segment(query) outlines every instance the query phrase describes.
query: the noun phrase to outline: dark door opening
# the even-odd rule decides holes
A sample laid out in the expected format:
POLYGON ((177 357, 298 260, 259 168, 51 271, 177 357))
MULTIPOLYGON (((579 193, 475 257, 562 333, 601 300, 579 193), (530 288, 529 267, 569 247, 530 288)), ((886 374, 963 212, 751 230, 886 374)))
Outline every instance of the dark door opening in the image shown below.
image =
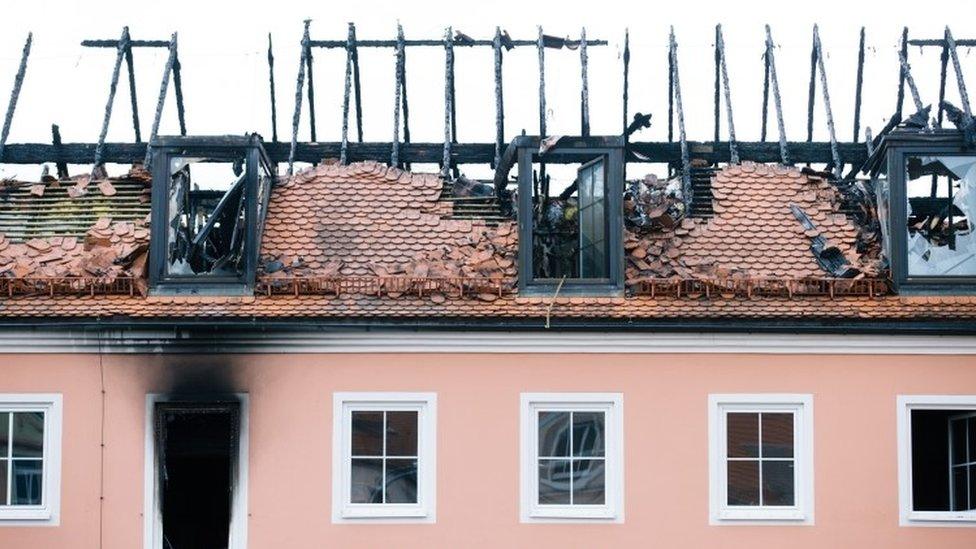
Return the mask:
POLYGON ((156 427, 160 506, 162 518, 162 549, 227 549, 229 542, 234 481, 236 475, 239 428, 239 405, 231 402, 205 403, 166 402, 157 404, 155 421, 156 427))

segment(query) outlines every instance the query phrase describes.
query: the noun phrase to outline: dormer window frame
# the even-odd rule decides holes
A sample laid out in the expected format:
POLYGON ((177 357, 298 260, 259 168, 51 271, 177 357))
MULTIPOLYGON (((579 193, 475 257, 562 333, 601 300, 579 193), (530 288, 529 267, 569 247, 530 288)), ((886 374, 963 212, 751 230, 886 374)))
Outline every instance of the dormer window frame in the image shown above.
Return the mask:
POLYGON ((953 130, 936 130, 932 132, 896 131, 886 136, 882 145, 885 156, 884 163, 887 173, 887 231, 890 239, 888 250, 892 283, 897 293, 905 294, 976 294, 976 275, 956 276, 910 275, 908 264, 908 187, 907 160, 914 156, 976 156, 976 149, 966 149, 961 132, 953 130))
POLYGON ((244 136, 169 136, 157 137, 151 144, 151 171, 152 175, 150 252, 149 257, 149 290, 151 295, 213 295, 236 296, 252 295, 255 287, 260 243, 271 190, 276 174, 276 169, 264 150, 261 138, 256 133, 244 136), (212 162, 234 162, 244 158, 244 218, 246 222, 244 244, 244 265, 239 277, 204 273, 194 274, 173 274, 167 270, 168 238, 167 226, 170 218, 169 189, 171 177, 170 170, 172 159, 181 157, 205 158, 212 162), (267 181, 261 179, 262 170, 267 181))
POLYGON ((519 251, 518 271, 519 293, 527 296, 554 295, 557 291, 561 295, 596 296, 620 296, 624 293, 623 217, 622 213, 624 185, 624 139, 619 136, 561 137, 555 145, 540 155, 540 138, 536 136, 519 136, 514 142, 517 152, 518 174, 518 217, 519 251), (592 160, 598 157, 604 158, 606 185, 605 190, 606 242, 608 257, 608 277, 596 279, 565 279, 535 278, 533 224, 533 164, 542 162, 548 164, 587 164, 585 158, 592 160))

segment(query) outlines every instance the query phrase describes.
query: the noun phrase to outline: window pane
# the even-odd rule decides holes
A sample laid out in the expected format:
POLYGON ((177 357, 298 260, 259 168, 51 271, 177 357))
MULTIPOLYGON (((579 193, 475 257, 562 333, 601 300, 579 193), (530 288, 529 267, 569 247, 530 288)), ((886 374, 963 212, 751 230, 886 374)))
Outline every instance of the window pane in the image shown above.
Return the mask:
POLYGON ((949 419, 949 428, 951 432, 951 437, 952 455, 951 460, 953 464, 961 464, 967 462, 967 443, 966 439, 967 433, 967 419, 949 419))
POLYGON ((0 457, 8 457, 9 423, 9 412, 2 412, 0 415, 0 457))
POLYGON ((564 457, 570 455, 570 443, 569 432, 570 412, 540 412, 538 416, 539 445, 537 454, 541 457, 564 457))
POLYGON ((538 504, 570 504, 571 465, 571 460, 552 460, 544 459, 539 461, 538 482, 538 504))
POLYGON ((18 412, 13 414, 13 442, 12 453, 13 457, 41 457, 43 453, 44 412, 18 412))
POLYGON ((351 432, 352 442, 351 447, 352 455, 367 456, 377 456, 382 455, 383 437, 383 412, 373 412, 353 411, 352 416, 352 427, 351 432))
POLYGON ((793 427, 794 418, 792 413, 761 413, 762 427, 762 457, 794 457, 793 427))
POLYGON ((582 504, 601 505, 605 503, 605 460, 579 460, 574 462, 573 496, 572 501, 574 505, 582 504))
POLYGON ((382 459, 352 459, 350 503, 382 503, 382 480, 383 474, 382 459))
POLYGON ((42 501, 42 460, 13 460, 11 500, 11 505, 40 505, 42 501))
POLYGON ((604 412, 573 412, 573 456, 605 456, 605 446, 604 435, 605 429, 604 412))
POLYGON ((759 434, 758 429, 759 421, 757 413, 727 413, 727 445, 728 457, 758 457, 759 434))
POLYGON ((968 458, 970 462, 976 462, 976 417, 971 417, 968 421, 968 443, 969 449, 968 458))
POLYGON ((971 465, 973 466, 969 466, 969 503, 968 510, 972 510, 976 509, 976 465, 971 465))
POLYGON ((906 158, 907 238, 907 263, 909 275, 924 276, 963 276, 976 274, 976 235, 972 223, 976 208, 976 156, 910 156, 906 158))
POLYGON ((7 504, 7 498, 6 500, 7 490, 7 483, 8 465, 8 461, 0 458, 0 506, 3 506, 7 504))
POLYGON ((386 456, 417 456, 418 418, 418 411, 397 411, 395 412, 387 412, 386 456))
POLYGON ((959 511, 968 509, 968 498, 967 471, 965 466, 952 467, 953 499, 952 510, 959 511))
POLYGON ((727 500, 729 506, 759 506, 759 461, 747 461, 728 461, 728 489, 727 500))
POLYGON ((794 506, 795 493, 794 478, 794 461, 762 461, 762 482, 763 486, 762 503, 767 506, 794 506))
POLYGON ((418 469, 416 459, 388 459, 386 475, 386 503, 417 503, 418 469))

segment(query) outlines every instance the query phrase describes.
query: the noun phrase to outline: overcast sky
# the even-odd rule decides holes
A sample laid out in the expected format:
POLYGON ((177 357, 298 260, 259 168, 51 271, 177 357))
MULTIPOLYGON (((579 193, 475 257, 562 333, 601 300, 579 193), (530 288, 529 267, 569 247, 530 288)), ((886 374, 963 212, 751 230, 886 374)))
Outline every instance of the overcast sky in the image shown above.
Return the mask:
MULTIPOLYGON (((976 2, 968 0, 862 2, 714 1, 659 2, 589 1, 530 2, 509 0, 489 2, 406 1, 296 2, 84 0, 34 0, 6 3, 0 23, 0 107, 4 108, 27 31, 34 31, 34 48, 8 143, 50 141, 50 123, 59 123, 65 141, 97 141, 114 61, 113 50, 81 48, 83 38, 116 38, 127 24, 134 39, 166 39, 174 31, 179 33, 188 129, 190 134, 240 134, 254 130, 271 139, 266 51, 268 32, 273 36, 280 139, 289 140, 303 19, 311 17, 313 39, 345 39, 347 21, 356 22, 359 38, 392 38, 399 19, 408 38, 439 38, 448 24, 475 38, 490 38, 497 24, 516 38, 535 38, 537 24, 548 34, 577 37, 584 24, 589 37, 609 40, 608 46, 589 49, 592 134, 619 134, 621 122, 622 54, 624 30, 631 29, 630 111, 652 112, 653 127, 638 134, 640 141, 667 139, 667 45, 669 25, 674 25, 679 43, 680 72, 689 139, 711 140, 714 24, 723 24, 737 136, 741 140, 758 140, 761 116, 763 24, 772 25, 788 138, 804 140, 812 24, 820 22, 831 101, 839 140, 851 140, 858 33, 862 24, 868 29, 862 126, 880 129, 895 108, 898 42, 902 26, 909 25, 912 38, 940 38, 947 22, 957 38, 976 38, 976 2)), ((459 140, 489 142, 494 138, 494 93, 491 49, 456 49, 456 79, 459 140)), ((412 140, 439 141, 443 138, 443 50, 439 48, 408 49, 407 68, 412 140)), ((361 52, 365 140, 390 141, 392 133, 394 51, 372 49, 361 52)), ((536 50, 521 47, 505 54, 506 140, 520 132, 538 133, 536 50)), ((575 51, 546 49, 549 133, 579 133, 579 54, 575 51)), ((319 141, 339 141, 345 55, 343 50, 315 50, 316 127, 319 141)), ((148 137, 166 51, 142 49, 135 51, 137 86, 143 135, 148 137)), ((909 57, 925 103, 937 102, 939 50, 912 48, 909 57)), ((126 76, 123 71, 109 132, 109 141, 133 140, 126 76)), ((962 47, 961 62, 970 92, 976 99, 976 52, 962 47)), ((161 133, 177 133, 175 105, 170 94, 164 113, 161 133)), ((822 103, 818 94, 815 139, 828 139, 822 103)), ((6 166, 3 174, 36 177, 36 168, 6 166)), ((947 99, 959 105, 952 68, 947 99)), ((308 140, 308 108, 304 106, 300 139, 308 140)), ((776 139, 771 110, 770 138, 776 139)))

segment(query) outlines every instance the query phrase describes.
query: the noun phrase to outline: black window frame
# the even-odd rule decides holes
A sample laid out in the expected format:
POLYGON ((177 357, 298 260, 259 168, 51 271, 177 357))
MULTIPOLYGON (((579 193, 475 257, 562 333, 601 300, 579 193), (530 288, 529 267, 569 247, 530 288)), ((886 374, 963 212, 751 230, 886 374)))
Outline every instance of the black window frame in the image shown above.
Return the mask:
POLYGON ((208 136, 204 137, 166 136, 157 137, 152 143, 151 168, 152 178, 149 273, 149 290, 151 295, 250 295, 254 292, 260 245, 271 189, 276 178, 276 169, 265 151, 259 134, 251 134, 244 136, 208 136), (170 217, 169 206, 170 162, 173 157, 204 157, 211 161, 232 162, 244 156, 245 235, 244 250, 245 261, 243 272, 238 277, 206 274, 175 275, 167 272, 167 227, 170 217), (260 211, 258 201, 261 197, 260 211))
POLYGON ((558 290, 561 295, 602 296, 618 296, 624 293, 623 219, 624 163, 624 140, 621 136, 562 137, 556 145, 540 156, 539 151, 541 139, 536 136, 519 136, 514 143, 517 150, 518 172, 518 224, 519 246, 518 281, 520 295, 553 295, 558 290), (599 279, 566 279, 560 287, 561 279, 538 279, 534 277, 533 228, 533 162, 549 164, 583 164, 601 155, 605 159, 607 232, 606 242, 609 258, 609 277, 599 279))
POLYGON ((931 133, 907 132, 894 132, 886 136, 883 144, 885 155, 883 170, 887 172, 888 186, 888 215, 887 228, 890 241, 889 258, 892 282, 897 293, 909 294, 976 294, 976 276, 911 276, 908 271, 908 242, 907 219, 908 212, 907 173, 906 159, 913 156, 976 156, 976 149, 966 149, 961 132, 953 130, 937 130, 931 133))

